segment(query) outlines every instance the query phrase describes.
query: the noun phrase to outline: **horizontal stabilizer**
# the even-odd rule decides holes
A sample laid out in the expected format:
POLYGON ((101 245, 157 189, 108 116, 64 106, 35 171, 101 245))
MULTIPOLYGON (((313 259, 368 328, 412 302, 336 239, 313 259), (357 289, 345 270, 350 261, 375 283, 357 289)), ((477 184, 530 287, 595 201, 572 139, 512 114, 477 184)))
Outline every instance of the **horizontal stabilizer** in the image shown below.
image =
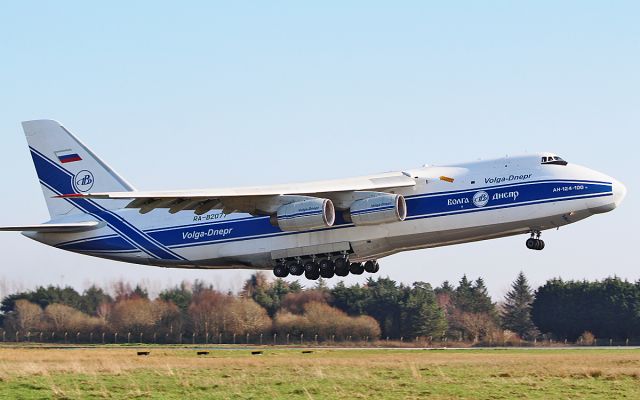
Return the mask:
POLYGON ((101 223, 97 221, 86 221, 88 222, 66 223, 57 223, 33 225, 16 226, 0 227, 0 231, 27 231, 47 233, 64 233, 79 232, 94 229, 101 223))

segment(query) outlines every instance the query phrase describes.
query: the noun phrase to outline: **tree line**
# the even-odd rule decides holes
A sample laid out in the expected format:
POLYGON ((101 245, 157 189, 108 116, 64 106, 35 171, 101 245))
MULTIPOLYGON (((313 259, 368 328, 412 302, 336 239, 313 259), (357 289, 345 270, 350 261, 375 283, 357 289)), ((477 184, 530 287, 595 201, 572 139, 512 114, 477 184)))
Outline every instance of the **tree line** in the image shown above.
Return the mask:
POLYGON ((9 295, 0 302, 0 320, 5 338, 47 336, 48 340, 66 340, 69 335, 80 342, 106 335, 148 342, 172 342, 192 340, 199 342, 263 340, 280 337, 280 344, 290 338, 325 341, 361 340, 450 341, 496 344, 518 341, 565 340, 589 344, 596 338, 616 340, 640 340, 640 282, 632 283, 615 277, 593 282, 552 279, 533 291, 523 273, 518 274, 504 298, 497 303, 492 301, 482 278, 470 281, 465 274, 455 285, 446 281, 434 289, 429 283, 416 282, 411 285, 400 284, 388 278, 369 278, 366 283, 347 286, 341 281, 331 288, 321 279, 312 287, 304 289, 298 281, 272 280, 262 273, 256 273, 248 279, 239 293, 221 292, 201 281, 181 284, 164 290, 152 299, 144 287, 117 282, 109 291, 94 285, 80 293, 71 287, 48 286, 9 295))

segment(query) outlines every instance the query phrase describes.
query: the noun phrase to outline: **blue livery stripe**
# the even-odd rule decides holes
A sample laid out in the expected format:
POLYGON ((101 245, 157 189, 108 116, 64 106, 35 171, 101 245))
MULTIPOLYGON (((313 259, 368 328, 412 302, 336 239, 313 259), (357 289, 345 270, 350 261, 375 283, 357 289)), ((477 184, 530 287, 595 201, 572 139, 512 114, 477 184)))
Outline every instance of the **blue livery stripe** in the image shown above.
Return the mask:
MULTIPOLYGON (((184 258, 176 254, 151 238, 118 215, 100 206, 91 200, 72 198, 66 200, 83 211, 107 223, 110 228, 119 233, 122 237, 135 244, 139 249, 152 256, 160 259, 175 260, 185 260, 184 258)), ((73 184, 73 175, 57 165, 36 150, 31 147, 31 153, 40 181, 56 194, 65 194, 76 193, 73 184)))

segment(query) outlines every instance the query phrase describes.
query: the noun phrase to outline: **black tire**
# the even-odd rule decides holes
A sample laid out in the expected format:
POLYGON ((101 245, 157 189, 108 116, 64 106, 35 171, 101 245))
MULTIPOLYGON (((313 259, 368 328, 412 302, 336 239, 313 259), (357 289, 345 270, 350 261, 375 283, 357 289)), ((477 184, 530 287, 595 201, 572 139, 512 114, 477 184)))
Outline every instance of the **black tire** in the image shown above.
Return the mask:
POLYGON ((364 263, 364 270, 369 273, 374 273, 375 271, 375 264, 376 264, 374 260, 369 260, 364 263))
POLYGON ((339 257, 334 261, 335 269, 337 270, 341 269, 340 270, 344 269, 348 270, 349 267, 347 259, 343 257, 339 257))
POLYGON ((288 276, 289 274, 289 269, 283 264, 278 264, 274 267, 273 271, 274 275, 279 278, 283 278, 288 276))
POLYGON ((360 275, 364 272, 364 268, 362 264, 363 263, 351 263, 349 270, 352 274, 356 275, 360 275))
POLYGON ((296 276, 301 276, 304 272, 304 270, 301 264, 297 262, 292 262, 288 264, 289 272, 291 275, 296 276))
POLYGON ((537 250, 543 250, 545 247, 545 242, 542 240, 538 240, 537 250))
POLYGON ((304 264, 304 269, 305 273, 310 272, 308 273, 319 274, 319 268, 317 263, 312 261, 310 261, 304 264))
POLYGON ((536 239, 532 238, 528 238, 526 242, 526 247, 529 249, 536 249, 536 239))
POLYGON ((373 273, 377 273, 379 271, 380 267, 378 262, 376 260, 374 263, 374 268, 373 273))
POLYGON ((342 277, 346 277, 349 273, 349 269, 345 266, 341 268, 335 268, 335 275, 342 277))
POLYGON ((319 277, 319 273, 315 272, 316 271, 311 272, 305 271, 304 276, 309 280, 317 280, 319 277))
POLYGON ((319 266, 319 270, 320 276, 321 276, 328 279, 333 277, 335 273, 334 266, 332 261, 328 259, 324 259, 320 261, 319 266))
POLYGON ((320 271, 320 275, 322 278, 329 279, 333 278, 335 276, 335 272, 333 270, 329 270, 327 271, 320 271))

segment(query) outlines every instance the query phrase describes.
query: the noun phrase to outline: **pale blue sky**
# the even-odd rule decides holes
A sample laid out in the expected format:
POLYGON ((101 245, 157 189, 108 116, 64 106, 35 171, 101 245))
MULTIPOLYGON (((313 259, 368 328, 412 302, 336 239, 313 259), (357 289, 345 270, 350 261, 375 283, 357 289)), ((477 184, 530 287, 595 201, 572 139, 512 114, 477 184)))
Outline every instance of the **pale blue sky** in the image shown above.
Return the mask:
MULTIPOLYGON (((537 285, 552 277, 596 279, 614 274, 632 280, 640 279, 636 234, 639 218, 637 151, 640 129, 640 3, 630 2, 417 2, 229 2, 6 2, 0 10, 0 133, 3 152, 0 162, 5 189, 0 199, 0 225, 44 222, 48 217, 20 126, 22 120, 48 118, 59 120, 139 189, 164 189, 264 184, 339 177, 535 151, 554 151, 571 161, 611 174, 627 185, 630 193, 620 209, 544 235, 548 247, 542 252, 527 251, 522 237, 405 253, 381 260, 381 274, 403 282, 457 280, 465 273, 472 278, 483 275, 493 297, 500 298, 520 269, 537 285)), ((150 282, 152 289, 195 277, 213 282, 220 289, 237 289, 250 272, 169 270, 124 264, 67 253, 33 242, 16 233, 1 234, 0 290, 31 287, 36 284, 70 284, 82 290, 90 282, 104 284, 115 279, 150 282)))

